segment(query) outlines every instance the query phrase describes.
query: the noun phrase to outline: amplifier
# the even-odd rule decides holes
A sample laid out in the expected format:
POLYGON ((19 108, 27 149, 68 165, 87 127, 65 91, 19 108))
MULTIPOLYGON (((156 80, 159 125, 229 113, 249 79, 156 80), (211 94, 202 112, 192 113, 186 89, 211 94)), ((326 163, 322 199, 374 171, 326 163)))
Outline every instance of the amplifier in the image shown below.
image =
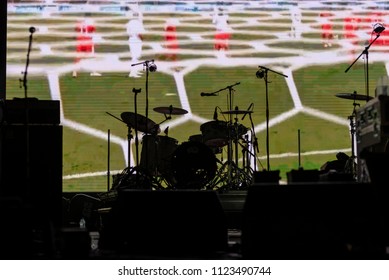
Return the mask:
POLYGON ((15 98, 11 100, 5 100, 4 104, 0 108, 3 112, 0 113, 2 116, 2 122, 8 124, 26 124, 26 109, 28 109, 28 124, 60 124, 60 100, 40 100, 36 98, 15 98))
POLYGON ((389 137, 389 96, 385 95, 379 95, 366 103, 366 105, 358 109, 356 113, 356 136, 358 155, 363 149, 372 147, 377 145, 386 143, 386 142, 389 137))

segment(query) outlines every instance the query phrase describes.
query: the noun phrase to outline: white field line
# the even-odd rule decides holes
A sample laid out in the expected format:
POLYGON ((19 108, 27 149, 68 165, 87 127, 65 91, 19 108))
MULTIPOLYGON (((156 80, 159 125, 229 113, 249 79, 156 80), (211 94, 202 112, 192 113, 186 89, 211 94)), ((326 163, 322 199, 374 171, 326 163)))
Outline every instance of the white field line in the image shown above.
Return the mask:
MULTIPOLYGON (((76 174, 63 176, 63 180, 67 180, 84 178, 91 177, 102 176, 106 176, 108 175, 108 171, 99 171, 101 172, 96 172, 86 173, 76 174)), ((112 170, 114 171, 110 171, 111 176, 112 175, 119 174, 123 171, 121 170, 112 170)))
POLYGON ((293 76, 293 72, 289 69, 285 69, 287 70, 284 70, 284 74, 289 77, 287 78, 285 78, 285 80, 289 89, 294 105, 295 108, 299 110, 302 109, 302 103, 298 93, 297 88, 295 84, 293 76))
MULTIPOLYGON (((350 152, 351 150, 351 148, 344 148, 346 149, 327 150, 320 150, 307 152, 301 153, 299 154, 302 156, 319 155, 334 154, 334 155, 339 152, 350 152)), ((272 159, 280 158, 293 157, 297 157, 298 155, 298 153, 283 153, 281 154, 277 154, 269 155, 269 158, 274 158, 272 159)), ((258 157, 258 159, 267 159, 267 156, 260 156, 262 157, 258 157)))
MULTIPOLYGON (((301 112, 301 110, 296 108, 294 108, 290 110, 270 119, 269 120, 269 128, 278 124, 288 119, 293 117, 299 113, 301 112)), ((264 122, 260 124, 255 126, 255 132, 260 132, 265 130, 266 128, 266 122, 264 122)))

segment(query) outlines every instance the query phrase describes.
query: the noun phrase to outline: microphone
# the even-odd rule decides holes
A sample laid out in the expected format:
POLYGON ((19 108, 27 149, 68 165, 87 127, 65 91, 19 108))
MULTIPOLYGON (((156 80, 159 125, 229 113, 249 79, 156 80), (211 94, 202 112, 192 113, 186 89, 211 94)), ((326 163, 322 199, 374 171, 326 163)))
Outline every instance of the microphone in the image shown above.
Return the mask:
POLYGON ((34 27, 30 27, 29 30, 30 33, 34 33, 36 30, 36 28, 34 27))
POLYGON ((251 103, 248 108, 246 112, 244 114, 241 120, 243 121, 246 115, 247 115, 254 104, 255 103, 251 103))
POLYGON ((214 116, 213 114, 213 118, 216 122, 218 120, 217 107, 215 107, 214 116))
POLYGON ((264 72, 261 68, 261 70, 258 70, 256 73, 256 77, 259 78, 263 78, 264 76, 264 72))
POLYGON ((151 60, 151 62, 148 67, 149 71, 151 72, 155 72, 157 70, 157 66, 154 64, 154 60, 151 60))
POLYGON ((213 93, 205 93, 203 92, 199 95, 204 96, 217 96, 217 94, 213 93))
POLYGON ((382 33, 385 29, 385 28, 381 23, 377 23, 373 26, 374 30, 373 31, 378 34, 382 33))

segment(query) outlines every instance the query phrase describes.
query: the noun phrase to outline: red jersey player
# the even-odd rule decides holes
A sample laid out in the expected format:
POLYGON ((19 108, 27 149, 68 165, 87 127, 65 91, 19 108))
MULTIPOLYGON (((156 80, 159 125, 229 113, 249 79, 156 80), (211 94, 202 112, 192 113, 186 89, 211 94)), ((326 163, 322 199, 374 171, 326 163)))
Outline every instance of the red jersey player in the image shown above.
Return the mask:
MULTIPOLYGON (((80 64, 81 59, 85 57, 89 57, 95 53, 94 46, 93 36, 96 30, 93 20, 89 19, 85 19, 80 22, 78 22, 75 29, 77 33, 77 39, 76 37, 77 43, 76 48, 77 56, 75 60, 76 65, 80 64)), ((92 71, 91 76, 100 76, 101 74, 92 71)), ((73 77, 77 77, 77 72, 75 69, 73 72, 73 77)))
POLYGON ((333 34, 333 25, 330 20, 329 17, 333 16, 332 15, 332 13, 326 12, 322 12, 321 14, 320 12, 321 21, 322 25, 321 23, 322 34, 321 36, 322 38, 324 47, 330 47, 332 46, 333 34))
POLYGON ((176 27, 178 23, 178 20, 172 19, 168 19, 166 22, 164 29, 165 29, 165 35, 166 47, 169 51, 166 56, 167 58, 172 60, 175 61, 177 57, 178 43, 176 31, 176 27))
POLYGON ((216 31, 214 39, 215 39, 214 49, 218 51, 219 58, 225 56, 225 51, 229 49, 229 40, 231 36, 230 31, 228 19, 228 15, 223 13, 221 9, 221 8, 217 9, 219 10, 215 9, 215 13, 214 15, 213 22, 216 26, 216 31))

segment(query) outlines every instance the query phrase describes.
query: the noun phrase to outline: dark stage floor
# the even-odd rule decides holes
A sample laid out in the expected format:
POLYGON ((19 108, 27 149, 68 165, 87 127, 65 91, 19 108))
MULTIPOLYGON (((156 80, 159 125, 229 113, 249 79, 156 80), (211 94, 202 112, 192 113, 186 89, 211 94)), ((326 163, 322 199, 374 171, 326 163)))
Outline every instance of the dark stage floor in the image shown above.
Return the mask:
POLYGON ((101 201, 102 194, 94 193, 64 193, 62 198, 63 206, 60 222, 50 220, 51 214, 41 209, 29 208, 10 199, 3 199, 1 215, 5 228, 1 233, 1 259, 222 259, 332 259, 388 259, 389 237, 389 209, 387 202, 388 192, 386 184, 333 183, 300 183, 286 185, 254 184, 245 191, 230 191, 221 193, 214 191, 192 190, 122 190, 109 200, 101 201), (82 218, 85 223, 80 225, 82 218))

